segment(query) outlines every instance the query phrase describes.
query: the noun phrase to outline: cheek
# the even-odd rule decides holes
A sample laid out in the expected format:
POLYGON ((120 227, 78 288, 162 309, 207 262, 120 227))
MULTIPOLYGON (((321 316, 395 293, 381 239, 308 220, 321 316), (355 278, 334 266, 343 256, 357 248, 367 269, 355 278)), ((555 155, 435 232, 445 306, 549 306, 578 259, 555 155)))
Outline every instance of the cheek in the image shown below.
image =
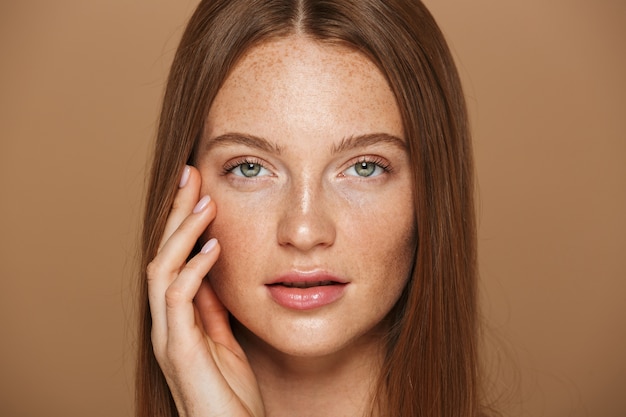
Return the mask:
POLYGON ((222 207, 218 212, 215 219, 207 230, 209 235, 218 239, 222 248, 223 255, 219 257, 226 258, 235 251, 239 257, 243 257, 262 249, 259 245, 259 239, 264 233, 262 227, 266 225, 266 221, 252 221, 251 216, 246 214, 244 210, 230 210, 226 207, 222 207))
POLYGON ((369 268, 372 272, 373 282, 369 283, 371 292, 367 298, 372 301, 368 308, 378 311, 377 315, 381 318, 385 316, 397 302, 409 280, 413 265, 416 246, 416 235, 413 223, 405 223, 401 229, 397 222, 381 224, 381 228, 376 230, 381 232, 377 241, 377 247, 374 247, 370 253, 364 255, 364 259, 372 259, 369 268))
POLYGON ((271 226, 275 220, 270 217, 275 208, 264 205, 257 199, 246 196, 242 198, 236 198, 227 193, 223 197, 218 191, 213 191, 214 197, 217 207, 217 214, 215 219, 210 225, 205 233, 204 240, 214 237, 220 242, 221 252, 216 264, 211 270, 209 275, 218 292, 228 291, 244 284, 236 277, 250 277, 250 271, 259 270, 258 266, 263 259, 267 259, 267 253, 270 248, 274 238, 271 226))
POLYGON ((349 240, 354 248, 361 247, 357 255, 368 268, 381 278, 378 283, 378 287, 386 287, 393 292, 403 288, 413 265, 413 259, 417 244, 417 233, 413 203, 410 196, 394 194, 377 200, 377 204, 369 203, 369 210, 360 210, 360 216, 355 219, 350 228, 352 235, 349 240))
POLYGON ((374 230, 375 234, 369 237, 372 243, 369 247, 367 252, 362 254, 363 259, 371 259, 373 269, 377 270, 383 278, 381 285, 387 285, 391 287, 403 286, 406 279, 412 267, 416 244, 416 234, 413 222, 380 222, 374 230))
MULTIPOLYGON (((216 203, 217 209, 216 217, 207 230, 208 236, 217 238, 223 250, 237 250, 240 256, 260 249, 258 240, 266 237, 268 226, 271 220, 270 216, 276 211, 276 207, 271 206, 272 202, 276 200, 275 196, 264 193, 243 193, 232 190, 226 185, 218 185, 206 191, 216 203)), ((212 181, 219 184, 222 178, 216 178, 212 181)))
POLYGON ((346 226, 344 232, 349 235, 354 249, 358 248, 369 253, 369 257, 385 256, 395 258, 413 250, 416 239, 415 217, 412 197, 409 193, 399 192, 406 187, 398 187, 387 192, 372 195, 366 194, 344 193, 342 197, 348 203, 342 209, 342 220, 346 226))

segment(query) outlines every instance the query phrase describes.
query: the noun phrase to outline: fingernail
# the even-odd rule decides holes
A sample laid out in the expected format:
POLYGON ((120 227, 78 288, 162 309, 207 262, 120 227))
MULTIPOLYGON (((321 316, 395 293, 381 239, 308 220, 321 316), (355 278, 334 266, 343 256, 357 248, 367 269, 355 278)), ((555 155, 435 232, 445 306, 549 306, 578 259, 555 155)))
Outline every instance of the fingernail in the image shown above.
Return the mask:
POLYGON ((200 252, 200 253, 205 254, 209 252, 215 247, 217 243, 217 239, 213 238, 211 239, 205 243, 200 252))
POLYGON ((179 186, 179 188, 183 188, 187 183, 190 175, 190 167, 187 165, 185 165, 180 181, 179 186))
POLYGON ((207 195, 203 197, 202 197, 196 205, 193 210, 194 215, 195 214, 200 212, 206 208, 211 200, 211 198, 207 195))

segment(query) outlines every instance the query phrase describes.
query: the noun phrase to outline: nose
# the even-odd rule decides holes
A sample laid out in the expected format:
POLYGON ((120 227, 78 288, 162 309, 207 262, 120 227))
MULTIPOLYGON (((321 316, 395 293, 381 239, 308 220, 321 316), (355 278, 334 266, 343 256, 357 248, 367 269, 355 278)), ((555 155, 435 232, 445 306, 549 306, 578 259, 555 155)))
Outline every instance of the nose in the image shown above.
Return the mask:
POLYGON ((309 251, 315 248, 332 246, 336 237, 336 230, 332 214, 332 208, 327 203, 322 185, 316 185, 309 181, 303 180, 291 188, 289 194, 285 199, 282 210, 281 217, 279 221, 277 234, 278 242, 282 247, 291 247, 301 251, 309 251))

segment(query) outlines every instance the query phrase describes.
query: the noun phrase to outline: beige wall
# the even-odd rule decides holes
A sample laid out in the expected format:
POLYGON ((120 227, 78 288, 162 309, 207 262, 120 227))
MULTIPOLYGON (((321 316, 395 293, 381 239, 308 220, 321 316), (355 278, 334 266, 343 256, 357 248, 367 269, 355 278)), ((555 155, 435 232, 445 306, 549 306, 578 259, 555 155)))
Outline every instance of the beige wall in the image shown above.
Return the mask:
MULTIPOLYGON (((619 0, 529 0, 522 2, 491 0, 427 1, 448 36, 465 80, 473 121, 479 185, 481 274, 491 370, 498 374, 497 391, 517 384, 503 404, 509 416, 577 416, 623 417, 626 413, 626 178, 626 2, 619 0)), ((9 1, 0 1, 0 327, 0 415, 9 417, 72 416, 130 416, 132 407, 131 284, 147 151, 153 132, 166 71, 182 26, 196 2, 188 0, 103 0, 9 1)))

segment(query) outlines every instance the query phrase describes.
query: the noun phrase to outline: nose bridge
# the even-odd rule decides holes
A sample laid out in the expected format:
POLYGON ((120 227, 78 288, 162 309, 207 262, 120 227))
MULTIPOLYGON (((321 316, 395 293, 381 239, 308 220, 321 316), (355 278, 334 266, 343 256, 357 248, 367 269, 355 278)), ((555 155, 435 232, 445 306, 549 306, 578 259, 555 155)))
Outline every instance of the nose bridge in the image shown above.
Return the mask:
MULTIPOLYGON (((294 189, 298 204, 298 209, 301 213, 305 214, 311 212, 314 208, 312 204, 314 197, 314 193, 319 193, 319 190, 314 190, 315 185, 310 175, 309 176, 303 175, 301 180, 296 183, 294 189)), ((319 195, 318 198, 319 201, 319 195)))
POLYGON ((335 228, 331 209, 327 205, 326 193, 322 182, 312 175, 303 174, 296 177, 291 181, 287 199, 278 229, 278 240, 281 245, 294 247, 300 250, 309 250, 318 246, 331 246, 335 239, 335 228))

